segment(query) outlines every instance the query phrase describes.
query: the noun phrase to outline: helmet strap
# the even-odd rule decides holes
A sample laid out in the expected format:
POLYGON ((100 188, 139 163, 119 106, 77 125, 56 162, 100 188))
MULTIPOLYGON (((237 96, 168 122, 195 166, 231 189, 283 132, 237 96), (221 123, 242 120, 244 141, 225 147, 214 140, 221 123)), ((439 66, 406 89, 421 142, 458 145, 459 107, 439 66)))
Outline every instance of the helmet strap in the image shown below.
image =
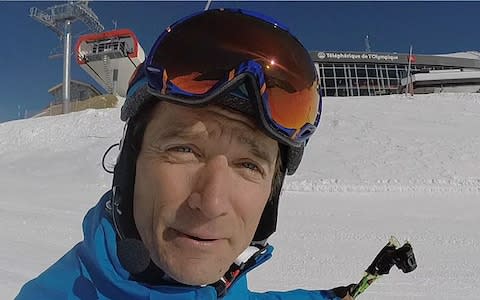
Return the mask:
POLYGON ((229 269, 221 279, 214 283, 209 285, 214 287, 217 293, 217 297, 219 298, 223 297, 226 293, 228 289, 239 276, 240 275, 248 270, 255 265, 257 257, 266 252, 264 250, 268 247, 268 243, 263 246, 250 246, 239 255, 239 256, 230 267, 229 269))

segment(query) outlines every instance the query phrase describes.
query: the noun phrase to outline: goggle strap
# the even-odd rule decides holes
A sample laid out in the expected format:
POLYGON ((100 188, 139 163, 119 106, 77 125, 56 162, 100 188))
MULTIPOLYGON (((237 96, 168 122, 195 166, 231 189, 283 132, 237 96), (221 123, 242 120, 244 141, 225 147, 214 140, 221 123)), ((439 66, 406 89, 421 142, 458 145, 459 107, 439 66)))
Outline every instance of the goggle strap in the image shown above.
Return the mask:
POLYGON ((228 74, 228 81, 234 80, 233 79, 235 76, 235 69, 232 69, 228 74))
POLYGON ((262 85, 262 87, 260 89, 260 95, 264 95, 264 94, 266 90, 266 84, 265 81, 262 85))
POLYGON ((162 87, 161 94, 166 94, 167 84, 168 79, 168 75, 166 69, 163 70, 162 81, 162 87))

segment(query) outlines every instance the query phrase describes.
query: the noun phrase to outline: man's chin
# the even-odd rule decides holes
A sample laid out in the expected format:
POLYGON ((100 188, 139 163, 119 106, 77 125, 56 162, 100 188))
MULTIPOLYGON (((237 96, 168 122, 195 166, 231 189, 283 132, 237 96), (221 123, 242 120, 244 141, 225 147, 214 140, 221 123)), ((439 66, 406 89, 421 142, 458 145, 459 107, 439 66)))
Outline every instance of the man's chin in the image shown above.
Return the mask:
MULTIPOLYGON (((225 255, 229 252, 228 245, 228 241, 225 239, 213 241, 198 241, 182 234, 172 234, 168 239, 164 239, 156 245, 158 250, 156 259, 152 257, 153 261, 171 278, 181 283, 194 286, 210 284, 219 280, 228 270, 235 259, 234 255, 225 255)), ((172 230, 171 232, 177 233, 172 230)))
POLYGON ((186 285, 195 286, 202 286, 214 283, 218 281, 221 277, 220 277, 216 279, 210 279, 208 280, 204 278, 187 278, 182 277, 178 278, 171 278, 178 282, 186 285))
POLYGON ((183 284, 195 286, 205 285, 213 283, 219 280, 226 273, 230 266, 230 264, 224 265, 219 264, 219 260, 217 256, 198 258, 194 259, 187 257, 180 256, 173 258, 174 257, 167 258, 168 263, 160 263, 154 260, 155 264, 161 269, 172 279, 183 284))
POLYGON ((176 272, 166 272, 172 279, 183 284, 194 286, 198 286, 211 284, 216 282, 223 276, 225 272, 212 272, 213 268, 210 269, 209 272, 202 272, 197 269, 193 270, 193 268, 189 269, 176 272))

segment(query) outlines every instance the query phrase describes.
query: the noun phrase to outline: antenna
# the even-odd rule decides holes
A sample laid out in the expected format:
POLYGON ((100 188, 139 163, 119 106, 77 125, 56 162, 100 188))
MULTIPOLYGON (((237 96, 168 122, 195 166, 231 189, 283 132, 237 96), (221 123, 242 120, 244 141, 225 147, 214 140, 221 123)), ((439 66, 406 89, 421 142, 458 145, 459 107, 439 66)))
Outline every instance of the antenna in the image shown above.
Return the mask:
POLYGON ((104 26, 100 22, 97 16, 92 9, 88 7, 88 1, 68 1, 67 3, 57 5, 41 10, 35 7, 30 7, 30 16, 56 33, 60 40, 64 40, 64 51, 63 55, 64 59, 63 74, 63 113, 69 113, 70 93, 70 71, 72 34, 71 29, 71 24, 78 20, 85 24, 92 32, 100 32, 104 30, 104 26))
POLYGON ((371 52, 371 49, 369 41, 369 37, 370 36, 366 35, 364 40, 365 44, 365 52, 371 52))

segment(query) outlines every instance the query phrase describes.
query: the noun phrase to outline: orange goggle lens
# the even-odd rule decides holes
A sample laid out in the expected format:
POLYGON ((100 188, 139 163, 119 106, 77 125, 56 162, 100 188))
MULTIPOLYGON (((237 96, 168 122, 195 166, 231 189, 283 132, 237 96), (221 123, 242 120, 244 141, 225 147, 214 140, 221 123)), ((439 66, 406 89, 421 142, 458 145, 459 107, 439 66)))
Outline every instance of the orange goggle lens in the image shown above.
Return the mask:
POLYGON ((320 98, 317 86, 311 85, 313 86, 297 92, 290 93, 280 88, 267 88, 268 100, 268 107, 271 115, 271 119, 283 127, 298 130, 302 128, 306 123, 315 124, 316 121, 320 103, 320 98))
POLYGON ((197 80, 202 73, 196 72, 186 75, 178 76, 171 80, 170 80, 174 85, 183 90, 189 93, 200 95, 206 93, 214 87, 220 80, 197 80))
MULTIPOLYGON (((306 124, 315 124, 316 119, 319 112, 320 98, 318 91, 318 86, 315 81, 311 86, 298 91, 286 91, 285 89, 277 87, 268 87, 262 86, 259 91, 262 98, 265 109, 269 114, 272 121, 285 128, 292 129, 296 131, 301 129, 306 124)), ((185 92, 197 95, 204 95, 210 91, 220 82, 226 79, 202 79, 202 74, 198 72, 193 73, 176 77, 170 80, 171 83, 185 92)), ((228 77, 227 82, 234 78, 232 70, 228 77)), ((164 77, 163 81, 166 82, 168 79, 164 77)), ((167 76, 165 71, 164 76, 167 76)))

